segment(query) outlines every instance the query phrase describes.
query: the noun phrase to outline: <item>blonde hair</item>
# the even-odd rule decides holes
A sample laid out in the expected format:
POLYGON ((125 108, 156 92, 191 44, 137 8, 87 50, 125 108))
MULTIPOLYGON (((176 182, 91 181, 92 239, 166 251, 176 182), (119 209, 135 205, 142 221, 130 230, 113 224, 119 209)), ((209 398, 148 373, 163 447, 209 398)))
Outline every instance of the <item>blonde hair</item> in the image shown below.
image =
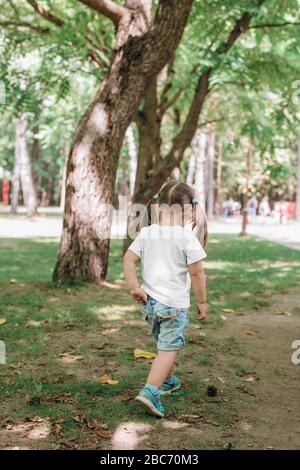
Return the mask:
POLYGON ((160 204, 165 204, 170 207, 173 205, 180 205, 183 209, 185 205, 192 204, 192 227, 193 231, 197 227, 196 235, 203 247, 207 244, 208 234, 207 220, 203 209, 195 198, 194 190, 190 186, 185 183, 174 181, 167 181, 161 188, 158 193, 153 196, 147 204, 139 225, 139 229, 157 222, 157 211, 153 210, 153 205, 157 205, 157 210, 160 204))

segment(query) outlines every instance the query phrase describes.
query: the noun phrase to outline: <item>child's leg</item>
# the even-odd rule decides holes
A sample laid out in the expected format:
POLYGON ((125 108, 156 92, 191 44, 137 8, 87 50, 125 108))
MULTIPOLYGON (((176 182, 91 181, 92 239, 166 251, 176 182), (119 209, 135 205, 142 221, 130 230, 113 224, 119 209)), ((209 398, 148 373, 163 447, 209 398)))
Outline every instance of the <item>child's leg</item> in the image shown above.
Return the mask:
POLYGON ((167 377, 169 377, 172 372, 178 351, 177 350, 173 351, 158 351, 158 354, 152 363, 148 378, 146 383, 154 386, 160 388, 167 377))

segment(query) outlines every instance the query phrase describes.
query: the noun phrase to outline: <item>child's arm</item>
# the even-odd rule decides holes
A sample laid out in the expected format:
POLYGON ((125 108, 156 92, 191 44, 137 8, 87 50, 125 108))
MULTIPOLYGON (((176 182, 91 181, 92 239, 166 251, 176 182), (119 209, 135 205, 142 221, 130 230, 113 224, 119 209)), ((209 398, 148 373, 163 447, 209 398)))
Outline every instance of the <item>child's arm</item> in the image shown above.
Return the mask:
POLYGON ((201 260, 196 262, 189 265, 188 264, 188 268, 191 279, 192 286, 196 295, 198 303, 197 305, 198 311, 198 319, 203 321, 206 317, 207 312, 206 299, 206 279, 201 260))
POLYGON ((137 277, 136 270, 136 264, 139 258, 134 252, 128 249, 123 259, 123 265, 125 280, 129 289, 131 294, 136 301, 141 302, 144 300, 146 303, 147 299, 147 293, 141 288, 137 277))

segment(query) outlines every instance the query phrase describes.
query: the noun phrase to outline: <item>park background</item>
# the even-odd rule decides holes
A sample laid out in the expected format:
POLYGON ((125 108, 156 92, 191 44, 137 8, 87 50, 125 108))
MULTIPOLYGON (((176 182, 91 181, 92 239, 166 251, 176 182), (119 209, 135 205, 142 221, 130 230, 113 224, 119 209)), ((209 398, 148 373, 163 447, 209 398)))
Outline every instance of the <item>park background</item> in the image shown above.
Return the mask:
POLYGON ((196 449, 299 449, 299 365, 292 361, 293 341, 299 340, 300 210, 300 126, 299 119, 300 87, 300 18, 298 1, 245 0, 239 1, 140 1, 112 2, 108 0, 88 1, 13 0, 0 2, 0 110, 0 338, 6 345, 6 363, 0 365, 1 408, 0 449, 196 449), (178 362, 178 371, 183 383, 182 390, 168 399, 166 420, 157 421, 137 409, 132 400, 146 376, 151 359, 134 357, 136 349, 154 352, 153 342, 125 286, 122 270, 122 254, 129 241, 115 235, 126 232, 126 218, 111 226, 105 204, 113 204, 117 212, 122 197, 145 204, 168 178, 191 183, 208 218, 209 235, 207 269, 209 317, 203 324, 197 323, 193 296, 187 345, 178 362), (111 239, 99 235, 111 228, 111 239))

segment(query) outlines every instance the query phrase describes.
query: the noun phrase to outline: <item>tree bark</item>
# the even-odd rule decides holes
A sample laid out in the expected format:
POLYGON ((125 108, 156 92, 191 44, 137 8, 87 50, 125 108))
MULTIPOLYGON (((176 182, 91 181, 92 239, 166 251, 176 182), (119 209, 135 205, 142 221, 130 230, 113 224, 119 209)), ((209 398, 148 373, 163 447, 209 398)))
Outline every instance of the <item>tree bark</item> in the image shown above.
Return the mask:
POLYGON ((66 180, 67 170, 66 163, 65 161, 63 168, 62 167, 61 182, 60 199, 59 203, 61 211, 62 210, 63 210, 65 206, 66 185, 66 180))
MULTIPOLYGON (((196 154, 194 148, 194 143, 192 143, 192 150, 191 155, 189 161, 187 174, 186 183, 190 185, 193 185, 194 181, 196 164, 196 154)), ((197 136, 194 136, 194 140, 195 138, 197 136)))
POLYGON ((160 137, 160 132, 161 120, 158 112, 157 89, 157 79, 155 78, 147 90, 144 101, 142 110, 138 112, 136 119, 137 126, 139 134, 139 141, 137 167, 135 184, 135 188, 134 192, 137 192, 141 185, 152 175, 154 166, 155 167, 160 159, 160 146, 161 142, 160 137))
POLYGON ((53 275, 55 282, 75 279, 88 280, 97 280, 105 278, 108 262, 111 209, 115 199, 115 180, 119 154, 126 130, 131 122, 145 91, 168 60, 170 51, 175 50, 181 38, 193 0, 161 0, 153 24, 149 25, 144 9, 131 10, 122 16, 118 24, 116 40, 116 49, 108 74, 80 123, 71 148, 67 168, 66 199, 62 237, 57 261, 53 275))
POLYGON ((37 212, 37 198, 36 191, 33 178, 31 163, 29 156, 27 145, 27 126, 26 117, 24 113, 20 115, 17 124, 17 134, 16 138, 18 142, 19 150, 20 173, 20 177, 24 201, 27 209, 27 214, 29 217, 34 216, 37 212))

